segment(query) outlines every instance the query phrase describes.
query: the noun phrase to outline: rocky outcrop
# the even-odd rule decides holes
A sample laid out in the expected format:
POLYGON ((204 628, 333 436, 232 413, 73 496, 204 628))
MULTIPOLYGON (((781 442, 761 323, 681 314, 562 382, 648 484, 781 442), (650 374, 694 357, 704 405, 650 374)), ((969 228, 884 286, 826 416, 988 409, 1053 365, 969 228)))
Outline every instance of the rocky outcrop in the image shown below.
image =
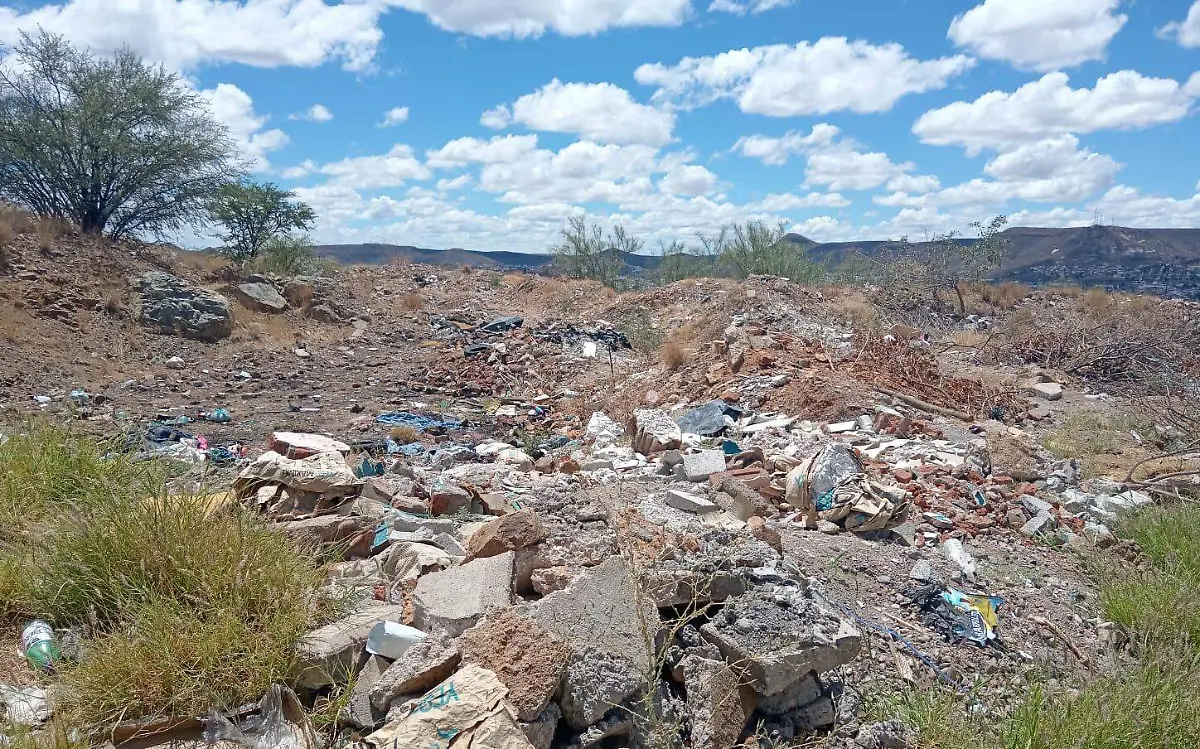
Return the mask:
POLYGON ((229 301, 219 293, 197 286, 182 278, 160 271, 150 271, 129 279, 134 293, 134 315, 141 324, 158 332, 208 342, 215 342, 231 335, 233 330, 233 318, 229 301))

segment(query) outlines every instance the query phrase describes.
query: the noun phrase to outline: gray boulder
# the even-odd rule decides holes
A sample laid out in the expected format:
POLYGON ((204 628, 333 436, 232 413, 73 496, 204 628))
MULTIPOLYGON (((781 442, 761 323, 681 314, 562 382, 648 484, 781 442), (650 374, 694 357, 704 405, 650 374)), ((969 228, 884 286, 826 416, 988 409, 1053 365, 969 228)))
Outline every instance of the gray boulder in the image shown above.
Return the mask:
POLYGON ((238 285, 232 289, 232 294, 242 305, 251 310, 275 314, 284 312, 288 307, 287 301, 271 284, 260 282, 252 282, 238 285))
POLYGON ((134 311, 136 319, 143 325, 163 334, 172 335, 213 343, 227 337, 233 333, 233 318, 229 301, 219 293, 197 286, 186 280, 161 271, 150 271, 129 279, 134 295, 134 311))

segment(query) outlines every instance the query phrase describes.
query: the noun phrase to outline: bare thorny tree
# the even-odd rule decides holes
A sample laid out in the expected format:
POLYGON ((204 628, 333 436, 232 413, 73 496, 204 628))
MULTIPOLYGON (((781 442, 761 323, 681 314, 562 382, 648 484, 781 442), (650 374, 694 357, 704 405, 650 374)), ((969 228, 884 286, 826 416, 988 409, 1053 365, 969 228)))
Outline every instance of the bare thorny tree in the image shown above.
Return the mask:
POLYGON ((222 185, 239 178, 244 167, 235 160, 236 149, 224 125, 214 118, 204 98, 166 68, 148 64, 126 47, 107 59, 73 47, 61 37, 42 32, 36 36, 25 34, 0 65, 0 196, 40 214, 71 220, 87 232, 121 237, 144 234, 161 235, 204 222, 206 201, 222 185))

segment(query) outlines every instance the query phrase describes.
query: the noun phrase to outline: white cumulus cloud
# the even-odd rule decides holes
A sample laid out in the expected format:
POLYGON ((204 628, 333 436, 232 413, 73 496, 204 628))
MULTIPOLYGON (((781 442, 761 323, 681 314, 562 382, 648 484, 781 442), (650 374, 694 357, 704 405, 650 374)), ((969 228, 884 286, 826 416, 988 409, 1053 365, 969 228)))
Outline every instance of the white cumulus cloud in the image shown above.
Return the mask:
POLYGON ((740 16, 749 14, 759 14, 771 10, 790 6, 795 4, 796 0, 713 0, 708 8, 708 12, 720 12, 729 13, 740 16))
POLYGON ((0 7, 0 44, 11 45, 18 40, 21 31, 36 32, 39 27, 104 55, 126 45, 144 56, 177 69, 189 69, 202 64, 237 63, 261 67, 295 66, 314 67, 335 59, 349 70, 369 69, 383 35, 376 21, 386 8, 378 2, 327 4, 322 0, 182 0, 70 0, 66 3, 45 5, 22 12, 10 7, 0 7))
POLYGON ((957 45, 968 49, 980 57, 1008 62, 1018 68, 1045 72, 1104 58, 1108 45, 1128 20, 1127 16, 1116 12, 1125 0, 985 0, 983 3, 954 18, 947 35, 957 45))
POLYGON ((266 154, 284 147, 289 141, 288 136, 280 129, 263 130, 269 118, 255 113, 251 96, 235 85, 221 82, 211 89, 203 90, 198 93, 208 102, 214 117, 227 126, 243 157, 250 161, 254 171, 264 171, 270 168, 266 154))
POLYGON ((715 190, 718 182, 717 176, 703 166, 683 164, 673 167, 659 182, 659 188, 666 192, 682 195, 697 196, 709 194, 715 190))
POLYGON ((1185 19, 1181 21, 1172 21, 1159 29, 1159 35, 1165 38, 1173 39, 1182 46, 1188 48, 1195 48, 1200 47, 1200 0, 1196 1, 1190 8, 1185 19))
POLYGON ((658 63, 641 65, 635 72, 637 82, 657 88, 653 101, 687 108, 705 105, 721 99, 733 99, 743 112, 783 117, 825 114, 845 110, 861 113, 888 111, 904 95, 944 88, 950 79, 972 67, 972 58, 962 55, 926 61, 914 59, 898 44, 874 45, 864 41, 850 41, 843 37, 823 37, 814 43, 802 42, 792 45, 773 45, 734 50, 707 57, 688 57, 673 65, 658 63))
POLYGON ((779 137, 760 135, 742 136, 734 145, 732 150, 746 157, 760 159, 764 164, 776 166, 785 164, 792 155, 803 153, 814 147, 829 146, 840 133, 840 128, 826 123, 815 124, 808 134, 804 134, 799 131, 790 131, 779 137))
POLYGON ((691 11, 691 0, 387 0, 391 5, 423 14, 435 25, 445 30, 483 37, 538 37, 549 30, 565 36, 591 35, 616 27, 667 27, 680 25, 691 11))
POLYGON ((385 112, 383 121, 381 123, 381 127, 388 127, 398 125, 407 121, 410 113, 408 107, 395 107, 385 112))
POLYGON ((533 130, 577 134, 588 140, 621 144, 640 144, 661 146, 671 142, 675 119, 674 114, 634 101, 629 92, 611 83, 564 83, 555 79, 539 90, 520 97, 510 107, 502 105, 484 113, 480 121, 486 126, 500 128, 512 124, 521 124, 533 130))
POLYGON ((333 114, 328 108, 321 104, 315 104, 303 112, 290 115, 288 119, 295 120, 304 120, 319 123, 324 123, 333 119, 333 114))
POLYGON ((537 135, 507 135, 494 137, 486 141, 471 137, 458 138, 447 143, 439 149, 426 151, 426 163, 433 168, 456 168, 469 164, 510 163, 518 161, 537 150, 538 140, 537 135))
POLYGON ((1121 70, 1099 79, 1093 88, 1071 89, 1065 72, 1053 72, 1023 86, 1011 93, 992 91, 971 102, 960 101, 925 113, 914 124, 913 131, 924 142, 937 145, 962 145, 971 155, 983 149, 1039 140, 1065 133, 1083 134, 1104 130, 1130 130, 1180 120, 1188 114, 1200 89, 1200 76, 1194 75, 1186 86, 1172 79, 1146 77, 1134 71, 1121 70))
POLYGON ((996 205, 1015 199, 1036 202, 1075 203, 1099 193, 1112 185, 1120 165, 1108 155, 1080 149, 1078 139, 1072 135, 1064 135, 1033 143, 1024 144, 996 156, 985 165, 984 173, 993 179, 977 179, 942 190, 932 198, 939 205, 971 204, 996 205))
POLYGON ((415 157, 412 148, 404 144, 396 144, 387 154, 355 157, 348 158, 321 166, 320 173, 331 176, 333 183, 350 187, 359 190, 367 190, 399 186, 411 180, 424 180, 431 176, 430 170, 415 157))

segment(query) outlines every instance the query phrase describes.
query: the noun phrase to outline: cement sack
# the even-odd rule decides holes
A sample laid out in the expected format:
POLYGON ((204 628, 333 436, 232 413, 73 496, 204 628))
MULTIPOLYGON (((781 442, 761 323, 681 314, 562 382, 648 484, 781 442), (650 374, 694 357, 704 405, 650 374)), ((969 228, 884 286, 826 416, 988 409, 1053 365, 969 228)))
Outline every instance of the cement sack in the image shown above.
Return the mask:
POLYGON ((356 476, 341 454, 337 452, 322 453, 303 459, 292 459, 268 450, 241 471, 234 483, 234 494, 241 502, 253 498, 260 509, 280 519, 298 519, 332 512, 347 498, 358 495, 364 480, 356 476))
POLYGON ((861 462, 855 453, 841 443, 829 443, 790 471, 787 478, 786 501, 806 514, 807 518, 832 522, 849 531, 866 532, 882 530, 902 524, 907 517, 909 505, 906 500, 882 493, 868 481, 861 462))
POLYGON ((506 700, 508 690, 492 671, 473 664, 469 664, 434 688, 410 706, 405 714, 364 739, 366 745, 379 749, 534 749, 517 723, 514 709, 506 700))

